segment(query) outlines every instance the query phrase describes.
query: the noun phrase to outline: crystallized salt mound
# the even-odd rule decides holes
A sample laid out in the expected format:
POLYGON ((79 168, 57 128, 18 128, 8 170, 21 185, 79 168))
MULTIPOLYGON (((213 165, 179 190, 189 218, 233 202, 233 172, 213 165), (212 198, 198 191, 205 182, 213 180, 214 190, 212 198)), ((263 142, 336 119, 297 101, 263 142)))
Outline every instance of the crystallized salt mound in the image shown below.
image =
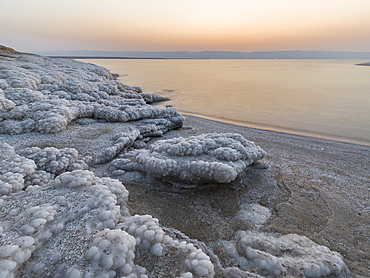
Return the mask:
POLYGON ((122 158, 114 160, 110 169, 112 172, 119 170, 131 171, 133 170, 145 172, 153 177, 164 178, 173 178, 188 182, 196 183, 206 181, 214 181, 222 183, 227 183, 235 180, 238 175, 247 169, 248 166, 265 157, 266 153, 252 142, 247 140, 239 134, 206 134, 185 138, 177 138, 166 140, 160 140, 149 146, 148 150, 136 150, 127 154, 122 156, 122 158))
MULTIPOLYGON (((42 133, 56 133, 64 130, 71 121, 81 118, 88 118, 101 119, 111 122, 120 122, 137 121, 143 119, 160 119, 160 122, 152 122, 157 126, 154 130, 169 130, 180 127, 185 119, 173 108, 164 109, 146 104, 156 101, 166 100, 155 94, 143 94, 140 88, 127 86, 116 80, 118 75, 110 73, 107 69, 94 65, 67 59, 53 59, 45 57, 14 52, 10 55, 0 55, 0 133, 17 134, 34 131, 42 133)), ((0 54, 7 50, 0 49, 0 54)))
POLYGON ((128 192, 120 181, 107 178, 98 178, 91 172, 83 170, 63 173, 46 186, 32 188, 0 199, 0 216, 2 220, 0 228, 0 275, 5 278, 14 277, 147 277, 145 268, 135 264, 136 251, 147 252, 149 256, 165 256, 167 248, 176 248, 183 258, 182 277, 213 277, 215 273, 214 266, 209 256, 193 244, 171 238, 159 225, 158 220, 148 215, 138 216, 130 216, 127 208, 128 192))
POLYGON ((13 193, 21 191, 24 187, 25 179, 32 179, 32 176, 35 172, 37 167, 34 161, 21 156, 17 155, 13 147, 5 143, 0 143, 0 196, 5 195, 9 195, 13 193))
POLYGON ((159 220, 149 215, 135 216, 128 218, 121 224, 118 227, 125 230, 136 238, 136 245, 142 250, 148 250, 151 255, 162 256, 166 247, 177 248, 184 258, 184 263, 188 272, 183 273, 181 277, 213 277, 215 274, 215 269, 210 257, 201 250, 192 244, 185 241, 181 241, 174 239, 167 235, 159 225, 159 220))
MULTIPOLYGON (((91 267, 85 272, 85 278, 87 273, 93 277, 97 276, 106 277, 115 277, 118 271, 122 276, 132 274, 135 269, 134 258, 135 246, 136 242, 135 238, 131 236, 127 233, 121 230, 115 230, 105 229, 96 235, 91 248, 86 253, 87 259, 91 261, 91 267)), ((74 269, 75 272, 82 273, 78 270, 74 269)))
POLYGON ((81 277, 81 274, 91 272, 94 278, 101 272, 107 273, 116 269, 118 263, 112 264, 105 258, 96 256, 92 258, 85 253, 95 245, 102 250, 107 247, 105 237, 117 239, 110 250, 115 250, 122 240, 124 245, 132 251, 132 239, 123 231, 111 234, 97 233, 107 229, 114 228, 123 216, 128 216, 126 205, 128 192, 119 181, 107 178, 103 179, 95 178, 92 172, 78 170, 71 173, 65 173, 57 177, 50 185, 20 192, 3 199, 0 214, 3 220, 2 225, 3 235, 0 239, 1 243, 0 256, 0 269, 1 277, 27 276, 36 277, 81 277), (104 267, 97 269, 96 264, 100 262, 104 267), (127 237, 130 244, 126 244, 127 237))
POLYGON ((5 143, 0 143, 0 195, 8 195, 25 189, 29 186, 41 186, 45 185, 53 179, 57 175, 63 172, 81 169, 87 169, 88 167, 86 163, 78 157, 78 152, 72 148, 66 148, 60 149, 49 147, 42 149, 36 147, 23 149, 17 154, 12 146, 5 143))
POLYGON ((84 170, 88 168, 87 164, 83 160, 78 157, 78 151, 72 148, 67 148, 59 149, 52 147, 47 147, 43 149, 36 147, 27 148, 20 151, 19 154, 25 157, 33 160, 36 164, 38 170, 43 170, 49 173, 56 175, 66 171, 70 171, 79 169, 84 170))
POLYGON ((332 251, 326 247, 317 244, 306 237, 293 234, 286 235, 278 237, 261 233, 247 231, 249 232, 240 231, 238 235, 238 241, 235 248, 229 246, 229 250, 243 270, 252 270, 256 273, 269 276, 310 277, 325 277, 329 275, 333 275, 333 277, 347 277, 349 272, 348 269, 339 253, 332 251))

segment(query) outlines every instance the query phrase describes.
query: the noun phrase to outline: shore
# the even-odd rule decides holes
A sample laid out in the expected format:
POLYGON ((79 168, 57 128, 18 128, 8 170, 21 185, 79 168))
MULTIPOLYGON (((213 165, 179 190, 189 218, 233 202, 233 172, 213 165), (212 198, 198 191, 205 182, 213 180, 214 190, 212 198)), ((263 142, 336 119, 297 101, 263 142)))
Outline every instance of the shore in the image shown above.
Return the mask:
POLYGON ((369 217, 370 206, 368 201, 370 197, 369 185, 370 181, 370 147, 322 139, 256 129, 228 124, 187 115, 183 129, 167 133, 164 137, 169 138, 173 136, 188 136, 214 132, 236 132, 259 145, 268 153, 266 160, 270 167, 267 171, 249 170, 244 178, 240 182, 240 186, 236 191, 223 186, 201 192, 173 193, 159 193, 160 189, 152 188, 143 191, 144 184, 140 189, 136 186, 128 186, 131 196, 135 213, 147 213, 159 218, 165 226, 177 228, 189 236, 203 241, 216 247, 222 257, 222 248, 217 247, 220 240, 230 240, 243 225, 235 215, 244 204, 257 202, 271 209, 272 216, 261 230, 267 232, 286 234, 293 233, 306 236, 316 242, 342 254, 354 277, 366 277, 370 275, 370 240, 369 217), (143 206, 135 205, 135 202, 147 205, 143 206), (186 223, 193 223, 189 227, 186 223))
MULTIPOLYGON (((108 75, 104 69, 90 65, 86 70, 86 79, 81 81, 81 75, 69 82, 52 80, 51 84, 35 84, 39 77, 36 73, 32 82, 27 80, 23 83, 34 88, 22 92, 35 102, 56 103, 65 119, 58 118, 63 125, 58 132, 51 134, 43 133, 56 124, 54 114, 44 120, 45 125, 30 125, 33 114, 9 112, 15 107, 20 110, 26 107, 10 101, 10 97, 16 102, 23 104, 23 99, 15 96, 22 90, 6 87, 7 83, 3 82, 2 100, 7 113, 13 113, 9 120, 2 122, 4 127, 15 131, 18 123, 28 123, 21 127, 29 130, 19 134, 0 134, 0 143, 14 147, 14 153, 6 146, 0 145, 5 151, 0 156, 0 163, 5 167, 0 174, 0 186, 5 190, 10 177, 16 181, 19 177, 19 167, 27 164, 37 175, 27 189, 5 195, 0 198, 0 235, 0 243, 13 246, 20 234, 17 221, 31 209, 43 207, 56 217, 43 226, 33 223, 40 233, 30 233, 38 243, 36 253, 25 265, 20 264, 14 269, 26 277, 29 270, 40 271, 40 265, 47 267, 50 275, 59 271, 61 276, 82 271, 94 262, 81 259, 93 243, 95 234, 86 229, 90 221, 96 221, 97 231, 110 229, 124 233, 130 230, 128 224, 135 220, 135 215, 157 227, 155 231, 166 232, 169 237, 152 246, 165 245, 163 256, 153 256, 152 252, 159 254, 158 248, 145 253, 140 247, 143 236, 135 233, 137 248, 135 260, 130 265, 134 274, 143 271, 137 265, 145 267, 148 277, 194 277, 182 272, 191 270, 196 277, 203 276, 185 262, 179 265, 175 264, 197 250, 202 254, 207 254, 212 263, 208 277, 213 277, 211 272, 215 269, 216 277, 260 277, 248 272, 228 274, 241 264, 230 251, 237 241, 239 231, 248 231, 262 237, 269 235, 274 241, 277 237, 293 234, 306 237, 322 247, 309 247, 306 254, 300 254, 291 260, 304 261, 310 253, 314 261, 321 256, 312 251, 329 249, 340 254, 350 271, 350 276, 343 272, 338 276, 313 275, 307 277, 370 277, 370 213, 370 147, 366 146, 240 126, 187 115, 180 129, 177 122, 184 120, 170 108, 166 113, 148 105, 136 87, 125 87, 108 75), (143 134, 147 134, 146 149, 158 140, 192 136, 210 133, 237 133, 261 147, 267 154, 262 163, 268 167, 250 167, 230 183, 206 183, 199 187, 184 189, 165 179, 156 179, 141 171, 125 172, 114 176, 111 171, 112 150, 138 130, 143 134), (72 161, 72 150, 65 151, 71 162, 58 172, 46 168, 50 179, 46 185, 39 186, 41 172, 29 158, 38 146, 39 151, 52 147, 54 152, 74 147, 80 157, 72 161), (117 121, 113 112, 122 113, 119 96, 126 97, 125 109, 133 107, 144 113, 153 112, 157 118, 147 118, 125 122, 117 121), (63 212, 78 211, 80 203, 96 204, 95 200, 108 194, 112 201, 108 208, 96 207, 87 210, 83 206, 83 218, 77 213, 63 219, 63 212), (88 105, 96 105, 94 109, 108 113, 102 118, 68 116, 74 105, 79 108, 79 113, 86 113, 88 105), (106 84, 120 86, 104 100, 91 100, 99 91, 94 89, 94 82, 109 93, 113 89, 106 84), (104 224, 101 212, 118 209, 116 223, 104 224), (81 98, 70 102, 59 100, 67 94, 81 98), (92 164, 101 157, 111 155, 110 161, 92 164), (89 76, 91 72, 102 74, 98 81, 89 76), (115 181, 104 177, 120 180, 128 192, 118 186, 115 181), (6 169, 10 157, 15 163, 11 170, 6 169), (67 172, 76 169, 79 176, 75 177, 67 172), (54 186, 72 180, 63 188, 54 186), (97 183, 92 187, 86 175, 97 183), (55 260, 51 260, 44 254, 54 254, 55 260), (150 217, 159 218, 159 224, 155 224, 150 217), (81 92, 91 94, 89 101, 81 92), (64 271, 59 265, 72 266, 64 271), (185 250, 180 238, 187 243, 185 250), (42 96, 40 86, 45 85, 42 96), (24 148, 35 148, 25 152, 24 148), (52 94, 59 96, 46 98, 52 94), (93 173, 81 172, 87 170, 93 173)), ((20 57, 23 69, 27 63, 44 59, 48 63, 56 62, 40 57, 15 54, 10 50, 4 61, 12 61, 13 57, 20 57)), ((78 70, 87 65, 70 61, 67 65, 78 70)), ((281 249, 278 258, 289 257, 293 251, 281 249)), ((126 151, 122 148, 113 154, 118 156, 126 151)), ((51 165, 58 165, 58 159, 49 161, 51 165)), ((23 176, 22 185, 27 182, 28 174, 23 176)), ((257 269, 261 275, 269 269, 257 269)), ((267 277, 281 277, 270 273, 267 277)), ((57 69, 65 62, 58 62, 57 69)), ((55 155, 51 152, 46 160, 55 155)), ((43 79, 48 80, 56 76, 52 76, 43 79)), ((66 78, 60 74, 58 78, 66 78)), ((288 274, 282 277, 292 277, 288 274)))
MULTIPOLYGON (((245 204, 258 203, 270 209, 273 214, 268 221, 260 230, 269 233, 289 234, 293 233, 306 236, 315 242, 341 254, 354 277, 367 277, 370 273, 370 260, 369 256, 370 244, 369 215, 370 147, 353 144, 239 126, 187 115, 182 129, 167 132, 163 137, 154 140, 172 138, 180 136, 185 137, 207 133, 238 133, 260 145, 268 154, 265 159, 270 167, 266 170, 249 170, 245 176, 228 185, 211 185, 205 189, 174 192, 170 184, 142 176, 138 179, 128 180, 118 177, 129 191, 129 209, 132 214, 149 215, 160 219, 162 225, 179 230, 191 238, 199 240, 211 246, 220 259, 224 267, 235 265, 235 261, 227 254, 222 246, 222 241, 233 241, 238 230, 247 230, 252 227, 236 215, 245 204)), ((82 153, 97 147, 105 148, 109 137, 121 129, 125 124, 105 124, 107 129, 69 126, 66 131, 53 136, 38 134, 0 135, 2 142, 10 144, 19 149, 31 146, 53 145, 58 148, 72 146, 82 153), (84 135, 80 137, 70 135, 77 132, 84 135), (72 143, 69 138, 74 138, 72 143)), ((104 164, 90 169, 98 176, 104 176, 107 165, 104 164)))

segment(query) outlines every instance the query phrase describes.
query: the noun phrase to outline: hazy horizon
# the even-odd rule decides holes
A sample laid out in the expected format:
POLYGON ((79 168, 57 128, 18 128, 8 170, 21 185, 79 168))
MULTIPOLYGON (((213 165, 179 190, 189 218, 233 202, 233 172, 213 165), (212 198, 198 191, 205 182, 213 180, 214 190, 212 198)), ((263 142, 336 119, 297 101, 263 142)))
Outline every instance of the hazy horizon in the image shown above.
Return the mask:
POLYGON ((226 51, 202 51, 198 52, 190 51, 115 51, 91 51, 87 50, 71 51, 65 51, 61 50, 59 51, 37 51, 33 53, 35 54, 52 57, 89 58, 131 58, 146 59, 144 58, 153 59, 370 59, 370 52, 351 52, 329 51, 303 51, 299 50, 285 51, 264 51, 248 52, 226 51))
POLYGON ((22 52, 95 50, 118 51, 238 51, 244 52, 297 50, 320 51, 345 51, 364 52, 370 50, 370 18, 368 14, 370 7, 370 0, 314 0, 306 1, 272 0, 251 1, 241 0, 186 0, 137 0, 133 1, 115 0, 106 1, 88 0, 75 1, 69 0, 57 0, 53 1, 41 0, 28 1, 24 0, 2 0, 0 4, 0 43, 22 52))

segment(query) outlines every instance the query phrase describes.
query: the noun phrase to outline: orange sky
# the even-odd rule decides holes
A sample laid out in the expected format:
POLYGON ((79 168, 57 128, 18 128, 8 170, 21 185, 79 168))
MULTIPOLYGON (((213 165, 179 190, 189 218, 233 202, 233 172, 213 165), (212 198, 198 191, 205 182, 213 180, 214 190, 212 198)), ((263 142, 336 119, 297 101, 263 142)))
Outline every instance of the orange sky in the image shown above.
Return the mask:
POLYGON ((289 0, 218 0, 109 0, 105 1, 87 0, 80 1, 74 0, 1 0, 0 5, 0 43, 22 51, 63 50, 115 50, 120 51, 135 50, 158 51, 186 50, 191 51, 214 50, 243 51, 276 50, 290 50, 294 49, 309 50, 370 51, 370 0, 297 0, 293 1, 289 0))

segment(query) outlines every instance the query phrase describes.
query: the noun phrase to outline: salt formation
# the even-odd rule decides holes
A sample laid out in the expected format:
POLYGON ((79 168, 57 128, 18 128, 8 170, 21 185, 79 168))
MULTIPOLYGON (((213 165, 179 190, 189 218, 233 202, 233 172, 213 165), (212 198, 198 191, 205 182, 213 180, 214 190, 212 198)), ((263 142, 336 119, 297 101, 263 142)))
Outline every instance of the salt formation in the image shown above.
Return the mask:
MULTIPOLYGON (((135 265, 133 260, 135 256, 134 254, 136 242, 135 238, 131 236, 127 233, 121 230, 115 230, 105 229, 96 235, 91 247, 86 254, 87 259, 91 260, 91 271, 89 268, 88 272, 93 278, 95 273, 102 276, 107 273, 109 278, 116 276, 116 272, 120 272, 124 275, 130 275, 135 269, 135 265)), ((142 277, 147 276, 141 275, 142 277)))
POLYGON ((37 147, 23 149, 17 154, 12 146, 4 143, 0 143, 0 149, 1 153, 0 162, 0 195, 8 195, 12 193, 18 192, 30 186, 41 186, 45 185, 57 175, 63 172, 81 169, 87 169, 88 167, 84 161, 78 157, 78 154, 76 150, 72 148, 57 149, 52 147, 41 149, 37 147))
POLYGON ((0 191, 3 196, 0 200, 0 235, 0 277, 36 277, 40 276, 53 277, 147 277, 145 268, 135 264, 135 250, 146 252, 151 256, 162 256, 169 247, 179 250, 183 258, 183 277, 213 277, 215 273, 213 264, 208 256, 193 244, 171 238, 159 225, 159 221, 149 215, 139 216, 130 216, 127 206, 128 192, 120 181, 108 178, 98 178, 91 172, 85 170, 65 171, 72 168, 85 168, 86 164, 78 158, 76 150, 69 148, 60 149, 52 148, 26 148, 16 153, 14 148, 4 143, 0 143, 1 158, 0 163, 0 191), (28 186, 24 192, 24 188, 28 182, 28 186))
POLYGON ((9 195, 12 193, 20 191, 23 189, 25 181, 24 179, 32 175, 35 171, 37 166, 33 161, 24 157, 20 156, 16 154, 14 148, 9 145, 4 143, 0 143, 0 151, 1 155, 0 160, 0 195, 9 195))
POLYGON ((331 251, 329 248, 317 244, 306 237, 292 234, 277 237, 258 232, 244 231, 238 232, 238 238, 236 246, 232 244, 227 246, 228 251, 232 254, 237 261, 240 267, 245 270, 253 270, 253 272, 274 277, 286 276, 303 277, 325 277, 332 274, 336 277, 347 277, 349 272, 348 269, 339 253, 331 251))
POLYGON ((171 246, 177 248, 183 255, 185 259, 184 262, 190 272, 182 274, 189 277, 193 277, 193 273, 197 277, 213 277, 215 274, 214 266, 209 257, 200 249, 194 246, 194 244, 183 241, 175 240, 166 234, 159 226, 158 220, 149 215, 140 216, 136 215, 126 220, 123 224, 118 226, 127 230, 132 235, 136 236, 136 243, 138 247, 144 250, 149 250, 150 254, 160 256, 163 254, 163 246, 171 246))
POLYGON ((207 181, 214 181, 222 183, 227 183, 235 180, 237 176, 247 169, 248 166, 265 157, 266 154, 260 147, 249 141, 239 134, 215 134, 206 134, 184 138, 177 138, 157 141, 151 145, 145 150, 135 150, 124 155, 120 158, 113 161, 110 170, 117 173, 118 170, 131 171, 142 171, 154 177, 179 179, 186 182, 197 183, 207 181))
POLYGON ((183 257, 184 263, 183 277, 211 277, 215 275, 214 266, 209 257, 203 251, 192 244, 184 241, 180 242, 167 235, 159 225, 158 220, 149 215, 137 216, 130 216, 127 207, 128 192, 120 181, 107 178, 96 178, 92 172, 84 170, 74 170, 76 171, 63 173, 46 186, 33 188, 10 196, 1 198, 0 215, 3 220, 1 224, 0 277, 44 276, 49 277, 146 277, 146 269, 135 264, 135 250, 140 250, 148 252, 150 256, 162 256, 168 247, 177 248, 183 257))
POLYGON ((96 159, 93 164, 99 164, 108 162, 112 160, 118 153, 127 151, 128 149, 134 145, 135 140, 139 138, 140 134, 139 130, 135 128, 134 128, 129 132, 125 132, 117 134, 113 137, 114 142, 112 146, 106 149, 104 153, 100 155, 100 158, 96 159))
POLYGON ((27 148, 20 151, 19 154, 20 155, 33 160, 37 164, 37 169, 46 171, 52 174, 57 175, 61 173, 66 171, 70 171, 78 169, 87 169, 88 167, 84 161, 78 157, 78 153, 75 149, 71 148, 67 148, 59 149, 52 147, 47 147, 43 149, 36 147, 27 148))
POLYGON ((110 122, 121 122, 138 121, 144 119, 152 119, 152 124, 156 125, 155 131, 164 132, 182 126, 183 118, 173 107, 164 109, 146 104, 156 101, 166 100, 155 94, 142 93, 140 88, 127 86, 116 80, 118 75, 110 73, 107 69, 92 64, 88 64, 66 59, 52 59, 40 56, 19 53, 1 48, 3 55, 0 56, 0 133, 17 134, 35 131, 42 133, 56 133, 64 130, 71 121, 81 118, 91 118, 100 119, 110 122))

